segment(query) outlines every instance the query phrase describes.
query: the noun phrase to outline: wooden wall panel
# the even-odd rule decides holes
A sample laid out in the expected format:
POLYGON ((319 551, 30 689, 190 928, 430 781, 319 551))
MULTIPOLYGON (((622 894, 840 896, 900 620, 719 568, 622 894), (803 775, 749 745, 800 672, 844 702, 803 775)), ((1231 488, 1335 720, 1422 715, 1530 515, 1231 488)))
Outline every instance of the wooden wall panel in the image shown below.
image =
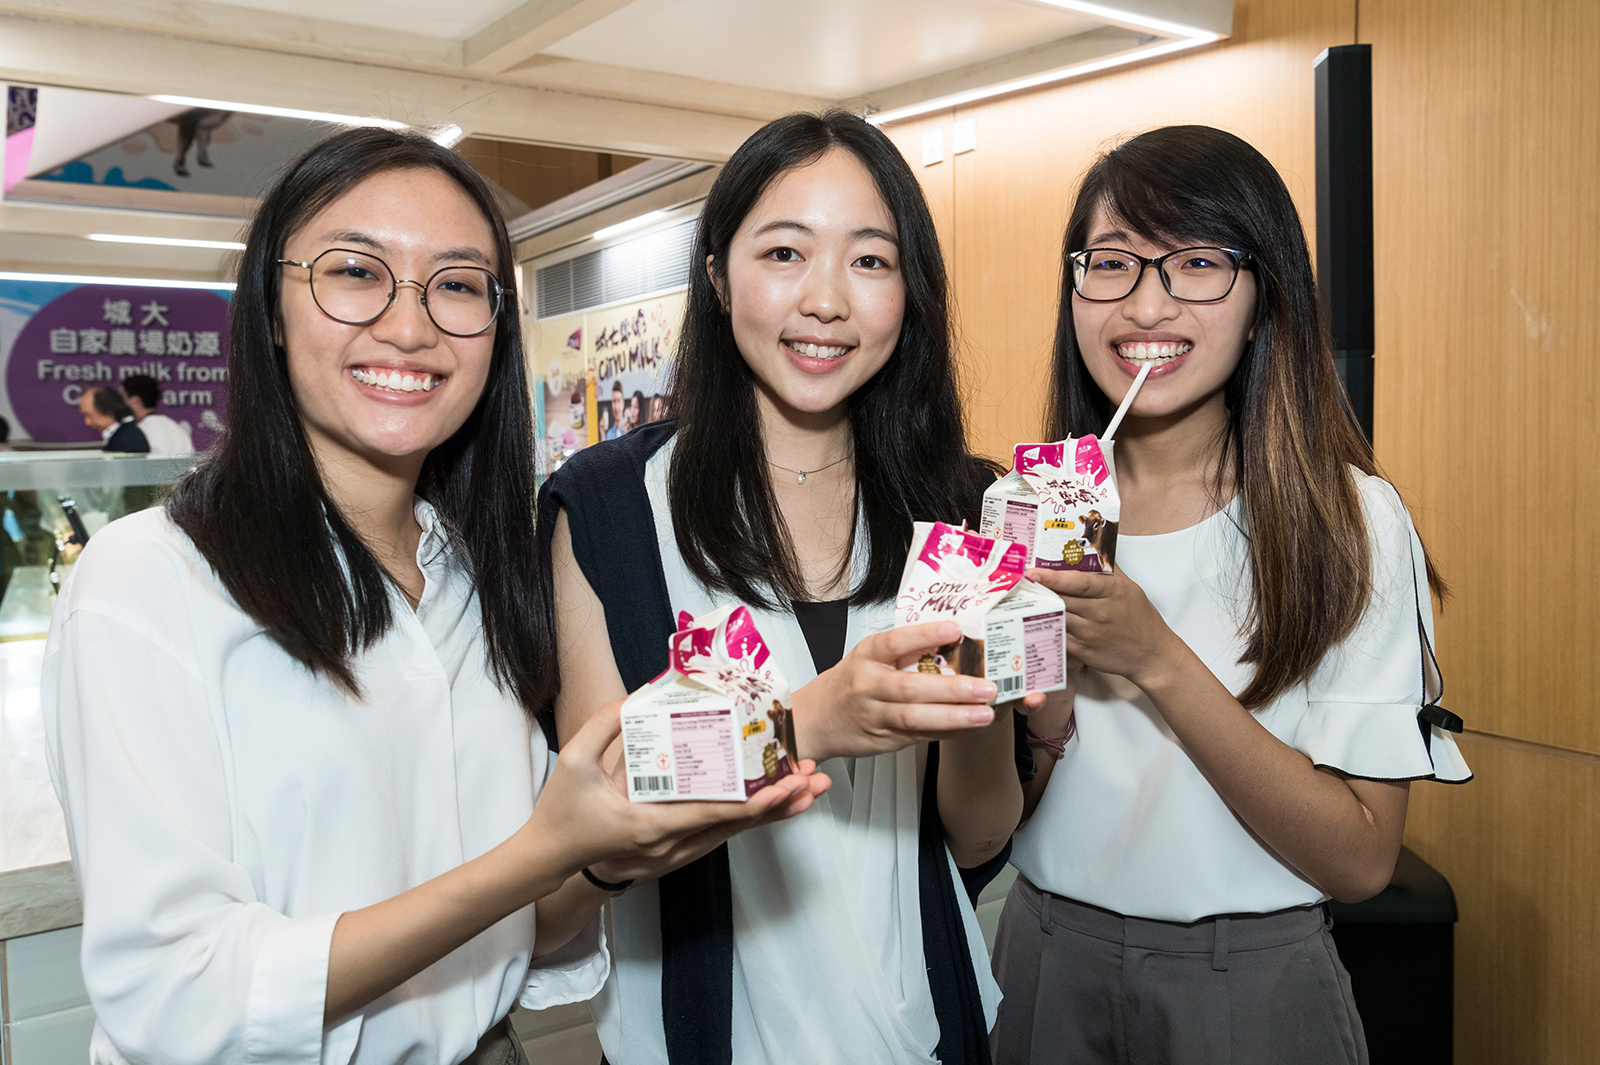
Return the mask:
POLYGON ((905 157, 922 185, 948 267, 955 260, 954 205, 955 196, 954 171, 949 155, 951 144, 951 111, 930 114, 885 128, 885 132, 905 157), (922 145, 924 134, 942 131, 946 156, 945 161, 931 166, 922 165, 922 145))
POLYGON ((1009 460, 1013 443, 1039 434, 1059 279, 1060 241, 1076 182, 1097 151, 1128 134, 1165 124, 1204 123, 1232 130, 1258 146, 1283 174, 1311 230, 1314 223, 1314 173, 1312 61, 1324 47, 1353 42, 1356 33, 1355 0, 1239 0, 1232 40, 1193 54, 959 109, 953 117, 976 119, 978 150, 954 158, 955 226, 954 288, 961 314, 972 393, 970 420, 977 446, 990 456, 1009 460))
POLYGON ((1456 1062, 1460 1065, 1591 1065, 1600 1058, 1600 971, 1595 948, 1600 925, 1600 758, 1514 741, 1468 735, 1461 747, 1477 778, 1465 786, 1420 785, 1413 788, 1406 842, 1450 879, 1456 893, 1461 916, 1456 935, 1456 1062))
POLYGON ((1591 0, 1362 0, 1360 34, 1373 44, 1377 234, 1377 338, 1375 436, 1380 459, 1414 505, 1420 527, 1459 592, 1440 618, 1440 640, 1454 707, 1477 730, 1600 753, 1600 611, 1597 607, 1600 479, 1600 313, 1600 275, 1586 265, 1600 245, 1600 64, 1600 5, 1591 0))
POLYGON ((1098 149, 1126 133, 1182 121, 1226 127, 1256 144, 1283 173, 1312 234, 1314 214, 1312 59, 1325 47, 1360 40, 1373 44, 1378 283, 1376 441, 1380 461, 1407 499, 1457 594, 1439 618, 1447 702, 1473 729, 1461 742, 1478 779, 1464 787, 1416 786, 1407 841, 1452 880, 1458 895, 1457 1056, 1463 1064, 1600 1062, 1600 814, 1600 462, 1600 281, 1588 264, 1600 240, 1600 5, 1591 0, 1239 0, 1231 42, 1181 58, 973 106, 890 129, 935 201, 961 315, 974 442, 990 456, 1009 458, 1011 442, 1038 434, 1057 290, 1060 236, 1077 178, 1098 149), (922 130, 974 117, 979 150, 932 168, 919 167, 922 130))

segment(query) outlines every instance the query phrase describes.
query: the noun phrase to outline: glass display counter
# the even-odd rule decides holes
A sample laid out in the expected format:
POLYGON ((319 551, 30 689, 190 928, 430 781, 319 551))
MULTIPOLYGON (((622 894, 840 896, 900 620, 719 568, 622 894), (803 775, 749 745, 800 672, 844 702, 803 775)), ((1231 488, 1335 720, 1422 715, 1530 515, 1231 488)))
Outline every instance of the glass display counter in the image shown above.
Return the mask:
POLYGON ((56 581, 65 576, 85 537, 91 537, 112 520, 151 506, 163 498, 168 486, 196 463, 193 456, 178 458, 94 452, 70 451, 66 452, 0 452, 0 551, 3 555, 3 583, 0 587, 0 643, 44 637, 48 627, 56 581))
POLYGON ((0 988, 10 988, 0 999, 0 1058, 8 1065, 61 1065, 86 1061, 94 1019, 78 966, 81 910, 70 864, 63 816, 48 775, 40 707, 40 676, 54 596, 53 574, 64 579, 86 533, 90 538, 112 520, 160 502, 170 484, 195 464, 194 457, 168 458, 75 451, 0 452, 0 548, 4 554, 3 591, 0 595, 0 988))

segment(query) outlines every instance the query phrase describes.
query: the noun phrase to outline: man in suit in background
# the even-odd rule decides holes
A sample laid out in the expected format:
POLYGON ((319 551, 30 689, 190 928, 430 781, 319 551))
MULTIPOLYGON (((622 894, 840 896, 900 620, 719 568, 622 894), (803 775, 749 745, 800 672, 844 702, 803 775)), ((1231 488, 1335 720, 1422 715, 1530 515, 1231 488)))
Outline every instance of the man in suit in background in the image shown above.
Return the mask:
POLYGON ((150 453, 150 443, 137 425, 132 411, 118 392, 104 387, 94 387, 86 390, 80 399, 79 408, 86 425, 100 432, 105 441, 104 452, 150 453))

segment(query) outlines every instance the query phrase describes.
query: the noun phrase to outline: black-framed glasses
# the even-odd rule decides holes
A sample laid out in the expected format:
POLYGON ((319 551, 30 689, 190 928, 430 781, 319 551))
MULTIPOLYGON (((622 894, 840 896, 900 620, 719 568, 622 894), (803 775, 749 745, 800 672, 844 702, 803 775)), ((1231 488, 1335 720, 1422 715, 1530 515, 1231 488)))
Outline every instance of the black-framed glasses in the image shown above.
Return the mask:
POLYGON ((1083 299, 1094 302, 1113 302, 1125 298, 1135 290, 1146 267, 1155 267, 1168 294, 1178 301, 1202 303, 1222 300, 1229 295, 1241 268, 1250 262, 1249 254, 1238 250, 1211 246, 1198 246, 1175 250, 1157 258, 1144 258, 1124 249, 1092 248, 1070 254, 1074 290, 1083 299))
POLYGON ((445 266, 430 276, 426 283, 397 278, 383 259, 366 252, 335 248, 323 252, 309 262, 279 259, 278 264, 308 269, 312 298, 322 312, 335 320, 348 325, 368 325, 380 318, 393 304, 400 284, 418 287, 420 303, 434 324, 444 333, 460 338, 479 335, 494 325, 502 303, 502 288, 492 270, 473 266, 445 266))

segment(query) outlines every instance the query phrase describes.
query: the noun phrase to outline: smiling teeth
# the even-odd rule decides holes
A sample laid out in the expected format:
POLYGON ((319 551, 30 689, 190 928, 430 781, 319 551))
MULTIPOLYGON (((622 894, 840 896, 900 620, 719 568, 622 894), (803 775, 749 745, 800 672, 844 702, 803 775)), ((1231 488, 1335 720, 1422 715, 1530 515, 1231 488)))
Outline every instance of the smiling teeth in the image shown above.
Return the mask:
POLYGON ((786 341, 788 347, 796 353, 809 358, 825 360, 834 359, 842 356, 851 349, 846 346, 827 346, 791 341, 786 341))
POLYGON ((1130 343, 1121 345, 1118 349, 1120 355, 1124 360, 1135 363, 1149 362, 1154 363, 1170 362, 1188 353, 1193 348, 1191 343, 1130 343))
POLYGON ((368 386, 396 392, 431 392, 443 381, 433 375, 406 373, 402 371, 373 371, 361 368, 355 368, 350 371, 352 377, 359 382, 368 386))

